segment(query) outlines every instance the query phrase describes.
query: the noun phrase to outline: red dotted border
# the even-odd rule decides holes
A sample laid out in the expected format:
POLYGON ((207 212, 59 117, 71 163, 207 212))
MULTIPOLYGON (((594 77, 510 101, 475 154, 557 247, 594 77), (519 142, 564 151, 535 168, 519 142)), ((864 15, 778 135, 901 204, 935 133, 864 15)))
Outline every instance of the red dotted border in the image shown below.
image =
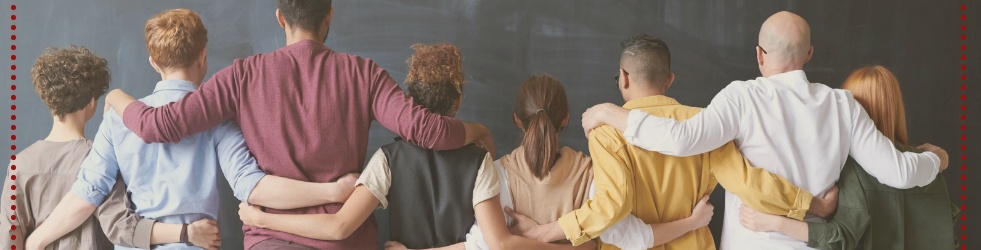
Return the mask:
MULTIPOLYGON (((966 160, 967 156, 966 152, 967 136, 966 137, 967 121, 966 113, 967 107, 967 51, 967 14, 967 5, 963 4, 959 7, 961 12, 958 18, 962 21, 959 25, 961 45, 958 47, 961 51, 960 79, 962 84, 960 88, 963 92, 961 98, 962 102, 960 109, 962 113, 960 117, 962 124, 960 127, 962 131, 961 140, 962 140, 960 160, 961 164, 960 168, 962 172, 960 188, 962 192, 967 192, 967 168, 966 160)), ((960 237, 961 241, 961 250, 967 250, 965 242, 967 238, 967 219, 966 212, 967 207, 966 203, 967 195, 965 193, 960 196, 961 219, 960 224, 961 233, 960 237)))
MULTIPOLYGON (((13 92, 17 89, 16 82, 17 77, 14 71, 17 67, 15 63, 16 59, 16 47, 15 42, 17 38, 14 32, 18 29, 14 22, 18 18, 14 12, 18 8, 14 3, 9 6, 12 14, 10 16, 11 23, 10 27, 11 33, 10 38, 11 42, 10 49, 10 58, 11 64, 10 68, 11 72, 10 76, 11 104, 10 108, 11 112, 11 124, 10 128, 11 132, 10 138, 11 142, 11 161, 15 160, 17 156, 13 153, 17 150, 16 141, 16 125, 14 124, 17 118, 14 112, 16 109, 14 102, 17 98, 16 94, 13 92)), ((17 236, 15 233, 16 225, 10 225, 10 240, 16 240, 17 236)), ((11 171, 10 178, 11 181, 16 180, 16 174, 12 171, 16 170, 16 165, 11 164, 9 171, 11 171)), ((10 220, 16 222, 17 220, 15 213, 12 213, 10 220)), ((10 186, 10 190, 16 190, 16 185, 12 184, 10 186)), ((10 248, 12 250, 16 250, 17 246, 13 243, 10 248)), ((11 195, 10 199, 13 201, 16 200, 16 195, 11 195)), ((10 210, 16 210, 16 205, 11 205, 10 210)))

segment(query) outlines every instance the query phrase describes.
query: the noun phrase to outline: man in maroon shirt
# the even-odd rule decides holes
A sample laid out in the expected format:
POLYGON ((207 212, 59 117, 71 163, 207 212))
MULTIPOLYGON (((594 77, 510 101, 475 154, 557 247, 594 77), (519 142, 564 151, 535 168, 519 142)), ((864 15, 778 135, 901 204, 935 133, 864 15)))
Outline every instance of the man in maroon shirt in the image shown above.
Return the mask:
MULTIPOLYGON (((280 26, 286 30, 287 46, 266 54, 253 55, 243 60, 237 59, 229 66, 216 73, 196 91, 189 94, 180 101, 156 108, 145 105, 120 90, 114 90, 107 96, 106 103, 122 114, 125 126, 147 142, 177 142, 185 137, 208 129, 232 118, 241 126, 247 143, 262 169, 268 174, 304 181, 331 182, 347 173, 356 172, 363 164, 366 153, 370 121, 375 120, 408 141, 431 149, 452 149, 473 143, 484 145, 493 155, 493 144, 486 126, 474 123, 466 123, 430 112, 412 101, 383 69, 371 60, 334 51, 324 46, 332 16, 331 0, 279 0, 276 15, 280 26)), ((286 233, 245 226, 245 247, 249 249, 377 249, 377 228, 373 219, 369 219, 347 239, 340 241, 320 241, 286 233)), ((340 204, 318 206, 291 210, 267 209, 267 212, 301 214, 338 212, 340 204)))

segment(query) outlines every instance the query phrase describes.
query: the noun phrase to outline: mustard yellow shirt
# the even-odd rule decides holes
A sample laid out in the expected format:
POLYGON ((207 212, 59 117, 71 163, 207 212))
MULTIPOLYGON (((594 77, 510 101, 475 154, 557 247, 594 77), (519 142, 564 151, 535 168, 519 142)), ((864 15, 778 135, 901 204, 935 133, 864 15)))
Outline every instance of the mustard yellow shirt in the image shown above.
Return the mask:
MULTIPOLYGON (((799 188, 780 176, 752 166, 741 154, 732 142, 707 153, 686 157, 667 156, 630 145, 619 132, 608 125, 593 130, 589 136, 589 149, 592 156, 596 192, 592 200, 586 201, 582 207, 560 217, 559 223, 568 240, 577 245, 598 237, 608 228, 629 214, 633 214, 648 224, 664 223, 688 218, 697 201, 706 194, 710 194, 720 182, 729 191, 737 195, 749 206, 759 211, 774 214, 781 214, 795 219, 802 220, 813 198, 811 194, 799 188)), ((661 95, 646 97, 628 102, 622 107, 645 111, 652 115, 682 120, 688 119, 698 113, 700 109, 679 104, 675 99, 661 95)), ((702 227, 665 244, 651 249, 716 249, 712 235, 707 227, 702 227)), ((617 249, 614 245, 603 244, 600 249, 617 249)))

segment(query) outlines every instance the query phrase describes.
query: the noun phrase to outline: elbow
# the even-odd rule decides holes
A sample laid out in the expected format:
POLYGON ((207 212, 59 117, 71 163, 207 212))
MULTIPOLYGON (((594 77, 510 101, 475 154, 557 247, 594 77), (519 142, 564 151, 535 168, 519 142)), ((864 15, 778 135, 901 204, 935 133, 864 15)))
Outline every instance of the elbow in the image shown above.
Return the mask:
POLYGON ((909 189, 914 187, 918 187, 911 181, 913 180, 905 179, 898 179, 900 180, 895 180, 891 181, 883 182, 882 183, 888 186, 898 189, 909 189))

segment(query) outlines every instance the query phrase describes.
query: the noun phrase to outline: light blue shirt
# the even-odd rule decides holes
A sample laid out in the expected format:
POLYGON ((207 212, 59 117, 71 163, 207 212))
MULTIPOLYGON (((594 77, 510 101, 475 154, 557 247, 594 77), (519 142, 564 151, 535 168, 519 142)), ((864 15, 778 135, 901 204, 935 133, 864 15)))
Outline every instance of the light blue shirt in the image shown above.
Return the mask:
MULTIPOLYGON (((259 181, 265 176, 248 150, 241 130, 236 123, 229 121, 211 129, 185 138, 176 144, 147 143, 127 129, 118 115, 111 111, 106 113, 94 140, 92 150, 82 163, 77 180, 71 188, 71 192, 98 207, 103 203, 115 183, 117 174, 121 174, 137 214, 143 217, 166 223, 189 223, 206 218, 217 220, 219 211, 219 197, 217 183, 221 170, 238 199, 245 201, 259 181)), ((185 81, 165 80, 158 82, 152 94, 139 100, 150 106, 156 107, 177 101, 197 88, 193 83, 185 81)), ((181 243, 159 245, 154 249, 198 249, 181 243)), ((117 245, 115 249, 129 249, 117 245)))

